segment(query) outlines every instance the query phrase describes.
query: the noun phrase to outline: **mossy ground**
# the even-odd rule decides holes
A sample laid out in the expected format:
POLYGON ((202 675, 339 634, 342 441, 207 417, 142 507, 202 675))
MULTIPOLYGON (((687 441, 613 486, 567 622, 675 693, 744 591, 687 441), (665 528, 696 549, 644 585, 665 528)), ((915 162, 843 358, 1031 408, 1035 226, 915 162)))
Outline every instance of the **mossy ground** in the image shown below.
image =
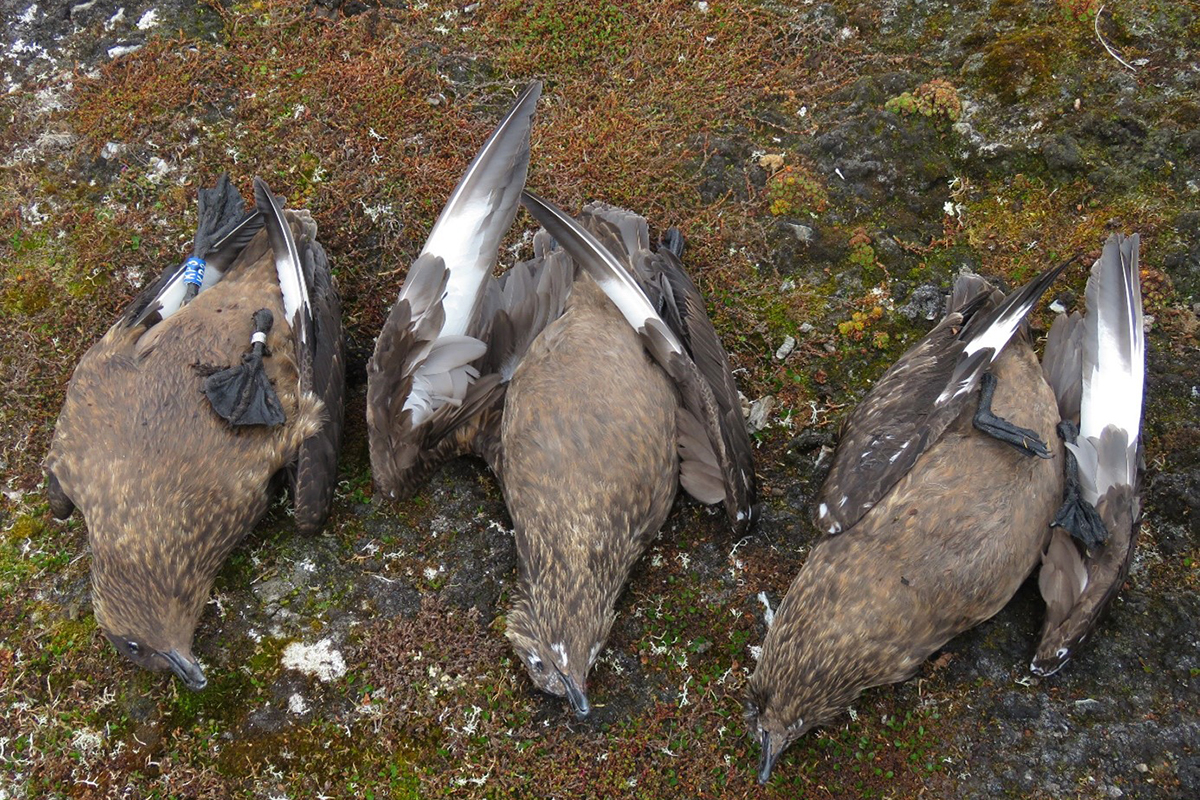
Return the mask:
MULTIPOLYGON (((1098 45, 1083 3, 959 3, 952 12, 909 3, 796 6, 763 2, 532 2, 387 4, 352 16, 297 0, 261 0, 183 8, 136 52, 42 79, 0 98, 0 320, 0 457, 5 493, 0 500, 0 797, 830 796, 834 797, 976 796, 1186 796, 1200 771, 1185 710, 1197 704, 1200 664, 1180 648, 1200 580, 1193 509, 1157 486, 1195 474, 1197 246, 1176 219, 1196 204, 1197 104, 1181 65, 1195 60, 1200 16, 1185 4, 1119 2, 1101 18, 1101 33, 1138 71, 1123 68, 1098 45), (500 492, 478 463, 452 465, 412 502, 389 506, 372 497, 363 426, 362 365, 410 260, 470 157, 524 81, 546 81, 534 135, 530 187, 571 209, 593 197, 628 206, 687 235, 688 261, 749 398, 775 397, 772 424, 756 436, 767 517, 747 540, 734 541, 717 517, 683 501, 632 579, 590 689, 597 712, 584 723, 532 689, 501 634, 516 567, 500 492), (742 690, 764 630, 759 592, 776 605, 816 537, 805 507, 820 479, 821 446, 832 443, 845 410, 930 323, 900 311, 924 284, 944 289, 963 264, 1012 284, 1075 254, 1093 255, 1112 229, 1141 231, 1152 362, 1147 417, 1148 502, 1143 555, 1113 616, 1061 680, 1019 685, 1041 612, 1029 586, 1000 618, 955 641, 907 684, 866 693, 851 717, 793 746, 764 790, 752 783, 757 752, 742 722, 742 690), (244 191, 256 174, 316 217, 341 287, 352 350, 347 439, 334 515, 322 537, 298 541, 279 505, 227 563, 196 637, 211 683, 200 695, 123 663, 95 628, 87 597, 88 556, 83 522, 50 520, 39 470, 73 365, 144 283, 186 254, 195 220, 194 193, 226 170, 244 191), (280 666, 286 644, 325 638, 345 655, 347 674, 325 684, 280 666), (964 101, 959 115, 906 113, 893 101, 938 80, 964 101), (800 197, 761 164, 767 154, 814 182, 800 197), (1069 724, 1077 740, 1066 750, 1056 727, 1069 724), (774 356, 786 336, 797 342, 785 359, 774 356), (1112 707, 1083 714, 1097 696, 1112 707)), ((1078 303, 1086 271, 1073 268, 1056 293, 1067 307, 1078 303)), ((105 19, 93 18, 77 35, 103 39, 105 19)))

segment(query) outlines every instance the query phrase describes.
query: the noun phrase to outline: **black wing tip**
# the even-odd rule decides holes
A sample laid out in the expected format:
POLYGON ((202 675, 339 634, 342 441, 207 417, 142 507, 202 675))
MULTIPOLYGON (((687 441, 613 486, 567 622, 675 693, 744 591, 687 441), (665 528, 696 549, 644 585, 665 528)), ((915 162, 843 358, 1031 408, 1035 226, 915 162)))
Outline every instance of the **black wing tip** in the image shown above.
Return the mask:
POLYGON ((565 213, 558 206, 543 198, 539 195, 528 189, 522 189, 521 196, 521 203, 536 217, 538 216, 537 212, 544 210, 552 213, 556 212, 561 215, 565 213))
POLYGON ((259 210, 263 211, 268 208, 282 209, 282 203, 280 198, 274 194, 265 180, 257 176, 253 176, 253 182, 255 202, 259 210))
POLYGON ((1080 252, 1066 260, 1046 270, 1034 280, 1039 284, 1044 283, 1043 291, 1068 267, 1083 260, 1083 256, 1080 252))
POLYGON ((963 327, 958 338, 962 341, 968 341, 988 329, 999 320, 1009 315, 1016 309, 1021 309, 1021 324, 1057 277, 1069 266, 1081 260, 1083 255, 1078 253, 1070 258, 1043 271, 1023 285, 1007 294, 1003 300, 984 314, 975 313, 963 327))
POLYGON ((1021 306, 1028 305, 1027 314, 1049 287, 1066 268, 1082 260, 1084 254, 1078 253, 1066 260, 1041 272, 1027 283, 1010 294, 1011 303, 1005 302, 1002 306, 1021 306))
POLYGON ((297 259, 299 256, 299 251, 284 213, 286 200, 283 196, 274 194, 268 185, 262 178, 255 176, 253 180, 255 199, 258 211, 262 214, 273 249, 289 252, 295 246, 297 259))

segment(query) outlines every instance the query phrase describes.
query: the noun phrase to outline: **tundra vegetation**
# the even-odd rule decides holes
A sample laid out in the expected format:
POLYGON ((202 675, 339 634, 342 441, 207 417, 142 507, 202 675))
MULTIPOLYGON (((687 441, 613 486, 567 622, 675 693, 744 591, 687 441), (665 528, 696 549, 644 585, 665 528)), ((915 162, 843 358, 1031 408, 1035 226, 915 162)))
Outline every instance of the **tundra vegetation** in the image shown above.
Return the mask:
MULTIPOLYGON (((0 798, 121 797, 766 797, 1194 797, 1199 794, 1200 436, 1198 428, 1200 257, 1200 13, 1194 3, 981 1, 780 3, 763 0, 493 0, 481 3, 378 0, 100 0, 79 4, 0 0, 7 26, 0 59, 0 387, 0 798), (572 210, 591 198, 627 206, 688 237, 687 261, 761 424, 755 433, 764 519, 744 540, 730 536, 723 515, 681 500, 618 605, 618 622, 591 680, 592 717, 578 722, 563 703, 536 693, 502 637, 516 575, 509 522, 495 481, 478 462, 453 463, 413 500, 393 505, 373 496, 363 420, 364 363, 404 273, 461 171, 522 84, 535 77, 546 84, 534 131, 530 188, 572 210), (1040 681, 1027 672, 1042 610, 1032 581, 996 619, 953 641, 908 683, 867 692, 848 717, 792 746, 763 790, 754 785, 757 747, 744 732, 742 692, 773 609, 817 537, 808 512, 845 412, 941 311, 941 294, 963 267, 1012 285, 1077 252, 1093 259, 1110 230, 1140 231, 1148 334, 1145 519, 1133 572, 1109 619, 1064 674, 1040 681), (210 683, 201 694, 133 667, 104 643, 91 613, 84 523, 50 518, 40 468, 74 363, 148 280, 186 255, 195 225, 195 191, 227 170, 246 194, 255 174, 315 216, 341 287, 351 356, 346 439, 334 512, 321 536, 299 538, 281 502, 226 564, 195 637, 210 683)), ((1079 309, 1086 270, 1073 268, 1046 300, 1079 309)), ((528 248, 529 217, 520 215, 501 257, 506 265, 528 248)), ((1043 306, 1031 320, 1040 335, 1053 317, 1043 306)))

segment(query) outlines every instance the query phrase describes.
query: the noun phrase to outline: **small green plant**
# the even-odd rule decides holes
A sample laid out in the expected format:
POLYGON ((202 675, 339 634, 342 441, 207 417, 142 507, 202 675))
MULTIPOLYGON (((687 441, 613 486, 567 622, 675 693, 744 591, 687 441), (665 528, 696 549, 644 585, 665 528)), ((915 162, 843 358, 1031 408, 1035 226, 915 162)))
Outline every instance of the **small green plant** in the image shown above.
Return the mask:
POLYGON ((879 306, 874 306, 868 310, 860 311, 853 311, 851 319, 838 323, 838 330, 843 336, 856 341, 862 339, 871 325, 883 317, 883 309, 879 306))
POLYGON ((794 215, 823 212, 828 206, 828 199, 824 188, 818 178, 812 172, 802 167, 793 165, 784 167, 769 178, 767 183, 766 192, 770 213, 775 216, 794 215))
POLYGON ((875 252, 872 246, 870 236, 861 228, 857 228, 849 241, 850 249, 848 260, 860 268, 867 269, 874 267, 876 262, 875 252))
POLYGON ((936 79, 919 86, 914 92, 906 92, 887 101, 884 106, 885 110, 902 115, 912 115, 919 114, 926 117, 947 120, 954 123, 961 117, 962 103, 957 90, 951 83, 942 79, 936 79))
POLYGON ((1090 22, 1096 15, 1102 4, 1101 0, 1056 0, 1056 4, 1061 15, 1070 22, 1090 22))
MULTIPOLYGON (((859 307, 853 311, 850 318, 837 324, 838 332, 849 342, 861 342, 866 340, 878 350, 883 350, 891 345, 891 337, 887 332, 872 328, 884 318, 884 307, 886 300, 886 292, 881 287, 870 292, 855 303, 859 307)), ((868 265, 874 265, 874 253, 869 243, 870 239, 860 228, 851 239, 852 253, 851 260, 858 263, 868 257, 866 251, 870 251, 868 265), (857 250, 860 258, 856 261, 853 253, 857 250)))

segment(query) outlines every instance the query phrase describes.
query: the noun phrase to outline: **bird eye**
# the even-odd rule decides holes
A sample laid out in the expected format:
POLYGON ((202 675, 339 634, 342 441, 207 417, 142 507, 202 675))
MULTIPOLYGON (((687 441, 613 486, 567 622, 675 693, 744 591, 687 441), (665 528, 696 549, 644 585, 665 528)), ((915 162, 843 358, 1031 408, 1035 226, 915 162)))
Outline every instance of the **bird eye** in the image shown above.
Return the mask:
POLYGON ((132 655, 136 656, 140 654, 140 646, 137 642, 133 641, 129 641, 127 644, 129 651, 132 655))

